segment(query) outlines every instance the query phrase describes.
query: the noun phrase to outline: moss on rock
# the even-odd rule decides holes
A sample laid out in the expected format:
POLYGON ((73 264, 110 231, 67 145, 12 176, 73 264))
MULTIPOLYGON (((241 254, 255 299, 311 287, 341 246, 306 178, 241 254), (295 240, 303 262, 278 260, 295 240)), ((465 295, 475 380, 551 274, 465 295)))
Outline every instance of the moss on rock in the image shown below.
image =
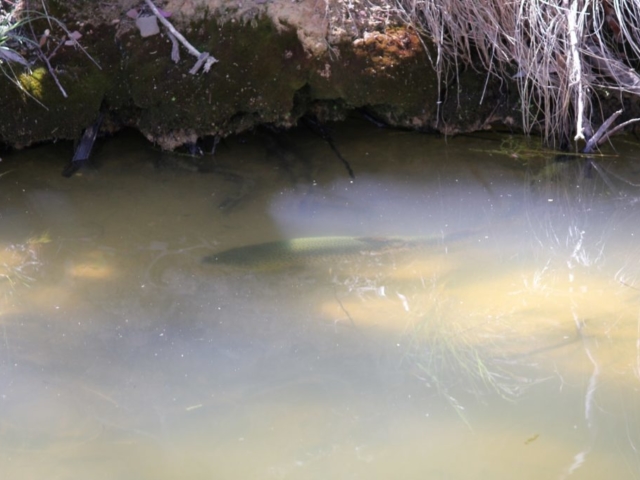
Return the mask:
POLYGON ((142 39, 134 31, 122 39, 125 52, 125 72, 129 82, 131 99, 141 112, 137 125, 146 135, 162 144, 161 137, 168 131, 179 129, 190 130, 200 135, 225 134, 243 130, 257 123, 290 124, 295 92, 305 83, 306 57, 293 31, 278 33, 269 20, 261 19, 254 26, 231 23, 220 25, 213 21, 202 21, 192 24, 190 40, 199 50, 211 52, 219 61, 209 73, 193 75, 188 73, 196 58, 184 54, 177 64, 170 60, 171 43, 167 37, 157 36, 142 39))
POLYGON ((38 142, 59 139, 74 139, 78 137, 82 129, 94 122, 102 101, 112 84, 112 80, 105 70, 100 70, 79 52, 70 52, 60 56, 55 65, 60 65, 55 74, 68 96, 65 98, 49 71, 43 65, 32 69, 12 69, 17 76, 12 80, 6 77, 0 77, 0 102, 5 112, 12 112, 9 117, 0 122, 0 139, 15 146, 27 145, 38 142), (19 84, 19 89, 13 80, 19 84))

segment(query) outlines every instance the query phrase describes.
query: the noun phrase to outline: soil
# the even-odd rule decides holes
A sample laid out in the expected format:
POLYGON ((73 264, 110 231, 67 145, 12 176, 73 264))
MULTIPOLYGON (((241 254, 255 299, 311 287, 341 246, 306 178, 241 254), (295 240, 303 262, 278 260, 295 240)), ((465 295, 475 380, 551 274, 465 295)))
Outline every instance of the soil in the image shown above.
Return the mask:
MULTIPOLYGON (((155 5, 171 15, 167 18, 199 52, 208 52, 218 60, 208 73, 189 74, 196 60, 181 45, 179 62, 171 61, 172 42, 163 26, 160 34, 143 38, 135 25, 135 13, 150 14, 145 1, 127 0, 96 2, 92 0, 52 0, 47 3, 49 14, 65 23, 67 31, 54 26, 42 49, 50 58, 51 68, 35 61, 34 67, 16 75, 23 93, 17 96, 15 83, 0 79, 0 103, 17 114, 12 120, 0 123, 0 142, 15 147, 59 139, 78 139, 83 129, 92 124, 101 109, 106 112, 103 132, 133 126, 161 148, 171 150, 207 137, 222 137, 264 125, 286 128, 295 125, 302 116, 314 116, 318 121, 340 120, 356 109, 378 123, 450 134, 486 128, 496 124, 518 124, 518 100, 508 87, 471 70, 459 73, 457 84, 441 85, 432 67, 428 40, 397 20, 384 3, 337 0, 238 0, 232 4, 227 0, 156 0, 155 5), (80 46, 63 44, 66 34, 76 31, 81 35, 80 46), (69 94, 66 98, 61 94, 60 86, 69 94)), ((36 37, 52 26, 43 19, 32 22, 36 37)))

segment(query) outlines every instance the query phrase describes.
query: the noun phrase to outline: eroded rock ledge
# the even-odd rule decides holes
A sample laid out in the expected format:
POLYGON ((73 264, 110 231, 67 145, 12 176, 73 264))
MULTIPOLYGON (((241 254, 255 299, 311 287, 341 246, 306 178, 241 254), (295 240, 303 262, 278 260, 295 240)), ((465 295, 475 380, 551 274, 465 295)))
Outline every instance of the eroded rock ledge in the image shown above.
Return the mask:
MULTIPOLYGON (((169 20, 198 50, 209 52, 219 60, 208 73, 189 74, 195 59, 183 50, 177 64, 171 60, 172 42, 163 27, 160 34, 142 38, 129 11, 145 9, 144 2, 125 0, 111 2, 48 1, 48 13, 62 20, 70 31, 79 31, 81 45, 99 65, 99 69, 79 47, 61 45, 49 61, 69 97, 64 99, 48 69, 37 60, 29 72, 15 69, 17 82, 43 105, 39 104, 4 77, 0 82, 0 98, 5 114, 0 125, 0 141, 9 146, 20 147, 43 141, 78 138, 82 129, 91 124, 102 107, 108 113, 102 127, 112 131, 132 126, 166 150, 206 136, 228 136, 264 123, 285 127, 294 126, 303 115, 313 114, 321 120, 338 120, 358 108, 388 125, 454 134, 502 125, 517 126, 520 120, 519 105, 514 89, 472 70, 459 71, 455 81, 438 83, 429 53, 429 43, 413 29, 394 20, 393 15, 383 9, 360 12, 361 18, 340 16, 340 2, 334 2, 333 11, 317 0, 239 0, 231 9, 223 0, 171 0, 154 3, 170 14, 169 20)), ((51 54, 64 34, 54 28, 42 51, 51 54)), ((45 19, 32 22, 36 35, 50 27, 45 19)))

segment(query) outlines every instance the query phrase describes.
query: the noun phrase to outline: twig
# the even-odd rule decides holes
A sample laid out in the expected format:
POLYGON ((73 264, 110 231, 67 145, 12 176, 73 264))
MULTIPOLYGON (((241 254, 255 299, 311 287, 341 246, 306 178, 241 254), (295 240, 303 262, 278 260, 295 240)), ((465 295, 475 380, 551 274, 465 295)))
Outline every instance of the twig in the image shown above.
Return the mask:
POLYGON ((204 63, 203 71, 208 72, 213 64, 218 62, 217 59, 206 52, 201 53, 187 41, 183 35, 175 29, 175 28, 160 12, 151 0, 144 0, 147 5, 158 19, 171 33, 181 43, 182 43, 190 54, 198 58, 198 60, 194 66, 189 72, 190 73, 195 75, 200 68, 204 63))
POLYGON ((350 322, 352 326, 357 328, 357 326, 348 311, 344 306, 337 293, 335 286, 334 287, 334 295, 341 309, 345 314, 350 322))
POLYGON ((205 52, 202 52, 199 56, 197 61, 194 65, 189 71, 189 73, 193 75, 197 73, 197 72, 201 67, 210 57, 209 53, 205 52))
POLYGON ((178 63, 180 59, 179 46, 178 42, 176 38, 171 32, 167 32, 167 37, 171 40, 172 44, 171 59, 174 63, 178 63))
POLYGON ((46 56, 42 51, 38 45, 38 56, 44 61, 47 66, 48 70, 55 82, 62 94, 64 98, 68 98, 68 95, 62 86, 51 64, 46 56))
POLYGON ((620 109, 612 114, 600 127, 596 133, 590 138, 582 152, 583 153, 591 153, 596 148, 605 142, 613 135, 627 126, 640 121, 640 118, 631 119, 620 124, 613 128, 609 129, 613 123, 624 110, 620 109))
MULTIPOLYGON (((47 66, 48 70, 55 82, 58 87, 64 98, 69 98, 66 92, 62 86, 49 60, 38 43, 34 41, 34 46, 37 52, 37 55, 44 61, 47 66)), ((32 23, 28 22, 29 26, 32 36, 35 40, 37 37, 34 30, 32 23)))
POLYGON ((68 31, 64 25, 61 25, 69 39, 74 41, 74 45, 73 46, 80 49, 99 70, 103 70, 99 64, 88 52, 79 42, 71 37, 71 32, 68 31))
MULTIPOLYGON (((57 85, 64 98, 68 98, 68 95, 62 86, 48 58, 44 53, 39 43, 34 41, 34 47, 36 50, 38 55, 45 63, 49 72, 57 85)), ((101 70, 100 66, 92 56, 75 40, 75 45, 80 48, 85 55, 101 70)), ((66 27, 61 21, 57 21, 58 25, 63 29, 67 37, 71 39, 70 33, 66 27)), ((32 22, 28 22, 32 37, 32 38, 37 39, 32 22)), ((50 18, 47 13, 46 17, 51 27, 50 18)), ((43 1, 42 4, 46 14, 46 7, 43 1)), ((61 43, 56 48, 53 53, 60 47, 61 43)), ((28 2, 27 5, 29 7, 28 2)))
POLYGON ((636 122, 640 121, 640 118, 634 118, 622 123, 614 128, 608 132, 607 133, 599 143, 600 144, 601 144, 605 141, 612 135, 616 133, 620 130, 629 125, 636 122))
POLYGON ((591 153, 595 148, 606 140, 610 136, 611 132, 607 133, 608 129, 622 112, 624 110, 620 109, 612 114, 599 128, 597 131, 588 141, 582 152, 583 153, 591 153))
POLYGON ((65 35, 60 41, 56 47, 49 53, 47 57, 49 60, 53 58, 59 49, 65 42, 67 38, 65 35))

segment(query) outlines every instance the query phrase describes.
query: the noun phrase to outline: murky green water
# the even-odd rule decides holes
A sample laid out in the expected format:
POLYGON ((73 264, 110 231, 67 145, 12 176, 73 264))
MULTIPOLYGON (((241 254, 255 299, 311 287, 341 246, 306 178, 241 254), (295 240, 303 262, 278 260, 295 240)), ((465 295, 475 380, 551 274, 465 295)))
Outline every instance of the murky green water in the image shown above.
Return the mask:
POLYGON ((334 139, 357 175, 354 183, 326 144, 303 130, 275 138, 251 135, 221 144, 216 155, 192 164, 187 158, 158 153, 138 138, 124 135, 103 145, 95 156, 101 167, 67 179, 59 175, 71 154, 69 146, 55 145, 4 156, 0 166, 0 466, 2 478, 31 479, 445 479, 640 478, 640 171, 636 164, 638 145, 620 141, 617 155, 597 159, 595 167, 576 161, 550 165, 545 158, 526 159, 522 150, 500 155, 501 139, 487 135, 446 140, 417 134, 379 130, 358 122, 338 127, 334 139), (252 249, 257 262, 202 262, 203 258, 235 247, 317 236, 364 237, 367 247, 294 256, 296 262, 282 261, 282 250, 252 249), (426 236, 432 239, 425 248, 377 248, 389 237, 426 236))

